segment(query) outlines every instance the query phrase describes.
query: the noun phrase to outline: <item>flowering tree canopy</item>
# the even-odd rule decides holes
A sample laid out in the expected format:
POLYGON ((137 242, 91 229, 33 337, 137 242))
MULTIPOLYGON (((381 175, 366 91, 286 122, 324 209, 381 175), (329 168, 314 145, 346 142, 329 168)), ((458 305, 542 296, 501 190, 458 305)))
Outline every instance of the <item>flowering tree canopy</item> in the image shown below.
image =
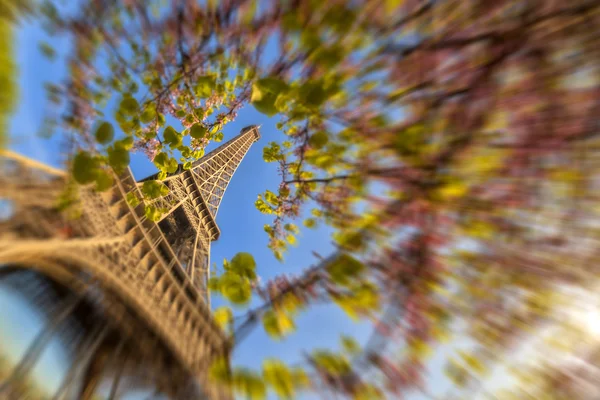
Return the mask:
POLYGON ((563 287, 588 287, 599 277, 598 244, 597 116, 600 111, 600 5, 597 1, 478 0, 456 1, 381 0, 345 1, 159 0, 86 0, 75 12, 65 13, 46 0, 40 7, 46 29, 54 36, 66 35, 73 40, 68 79, 48 85, 49 108, 48 127, 68 135, 74 181, 104 191, 128 165, 131 151, 143 151, 165 177, 181 162, 186 168, 203 155, 207 144, 223 140, 223 130, 244 105, 270 116, 279 116, 282 139, 264 146, 264 161, 278 164, 282 184, 263 192, 255 207, 274 219, 265 229, 271 250, 280 261, 300 230, 295 223, 309 206, 311 216, 299 222, 310 229, 325 223, 333 228, 338 251, 296 277, 281 276, 263 284, 257 282, 253 256, 240 252, 210 282, 210 289, 237 305, 247 304, 253 295, 264 299, 264 305, 235 320, 231 308, 217 308, 214 316, 239 344, 247 331, 258 325, 276 340, 294 331, 295 317, 316 302, 333 301, 352 318, 369 318, 376 329, 365 347, 344 336, 340 352, 317 350, 306 356, 306 367, 288 366, 278 360, 266 360, 262 372, 231 367, 225 361, 214 364, 212 376, 250 398, 263 398, 268 388, 281 397, 292 397, 302 390, 328 389, 361 399, 404 395, 423 386, 424 367, 433 345, 445 341, 456 326, 474 345, 446 367, 458 390, 477 390, 477 382, 534 327, 549 323, 563 287))

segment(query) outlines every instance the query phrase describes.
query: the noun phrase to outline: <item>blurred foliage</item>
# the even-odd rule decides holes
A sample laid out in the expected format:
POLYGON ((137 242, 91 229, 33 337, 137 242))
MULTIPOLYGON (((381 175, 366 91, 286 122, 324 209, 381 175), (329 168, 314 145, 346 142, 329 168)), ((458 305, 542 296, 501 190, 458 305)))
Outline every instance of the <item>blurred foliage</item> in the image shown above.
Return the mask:
POLYGON ((129 164, 131 151, 144 152, 160 172, 156 180, 144 183, 143 198, 128 198, 130 204, 145 203, 147 218, 159 220, 162 212, 151 200, 169 195, 161 180, 181 166, 188 169, 210 143, 223 141, 223 130, 245 104, 279 120, 281 140, 264 145, 263 160, 276 164, 282 179, 279 187, 266 189, 255 202, 257 210, 274 218, 264 229, 275 257, 283 262, 286 250, 300 239, 299 218, 307 229, 326 224, 333 229, 338 252, 295 277, 284 275, 260 284, 253 256, 243 253, 224 263, 222 273, 210 278, 209 287, 240 309, 259 297, 265 304, 238 317, 228 308, 216 311, 216 319, 239 344, 249 329, 260 324, 271 337, 280 341, 295 331, 295 317, 316 302, 334 302, 352 318, 371 320, 376 330, 361 351, 349 340, 342 341, 343 352, 318 351, 306 356, 308 374, 271 360, 260 372, 216 363, 214 377, 242 396, 262 399, 270 389, 282 397, 293 397, 299 389, 332 390, 358 399, 401 395, 424 387, 424 366, 436 346, 449 340, 454 325, 465 326, 461 337, 473 346, 449 361, 446 371, 458 390, 472 391, 502 354, 510 351, 537 327, 550 323, 556 304, 554 293, 564 284, 587 287, 600 277, 597 260, 598 242, 597 170, 600 6, 589 0, 562 2, 519 0, 417 1, 276 1, 170 2, 133 0, 116 4, 85 0, 74 16, 62 15, 50 1, 42 2, 40 12, 51 36, 68 35, 76 46, 67 59, 69 74, 65 81, 48 84, 49 119, 74 142, 71 165, 75 181, 103 191, 129 164))

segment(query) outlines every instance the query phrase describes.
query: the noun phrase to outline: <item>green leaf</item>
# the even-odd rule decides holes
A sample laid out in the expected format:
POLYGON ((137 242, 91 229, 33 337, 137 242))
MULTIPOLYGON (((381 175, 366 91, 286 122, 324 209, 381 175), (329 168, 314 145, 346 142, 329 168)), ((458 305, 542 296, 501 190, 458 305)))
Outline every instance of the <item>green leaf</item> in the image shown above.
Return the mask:
POLYGON ((137 113, 139 109, 139 105, 136 99, 128 95, 125 95, 121 101, 119 107, 119 111, 126 115, 130 115, 131 116, 137 113))
POLYGON ((304 226, 310 229, 316 228, 317 222, 314 218, 307 218, 307 219, 303 221, 304 226))
POLYGON ((199 150, 195 150, 192 154, 193 158, 198 159, 202 158, 204 156, 205 150, 203 149, 197 149, 199 150))
POLYGON ((318 350, 312 353, 311 357, 315 364, 320 368, 324 370, 328 373, 335 376, 339 376, 348 374, 351 370, 350 362, 346 357, 334 353, 330 351, 322 350, 318 350))
POLYGON ((142 186, 142 192, 148 199, 153 199, 165 196, 169 193, 168 187, 163 183, 157 180, 150 180, 144 182, 142 186))
POLYGON ((268 190, 265 193, 265 199, 274 206, 278 206, 280 203, 277 195, 274 193, 268 190))
POLYGON ((349 285, 353 279, 359 277, 365 269, 365 267, 361 262, 346 254, 342 254, 329 264, 326 269, 334 283, 345 286, 349 285))
POLYGON ((221 293, 227 300, 236 305, 243 305, 249 302, 251 298, 251 285, 248 279, 233 272, 226 272, 220 277, 219 282, 221 293))
POLYGON ((360 231, 348 231, 350 232, 337 233, 334 237, 338 244, 345 249, 353 251, 359 251, 365 248, 365 234, 360 231))
POLYGON ((263 160, 266 162, 272 162, 277 161, 283 159, 283 155, 281 153, 281 149, 279 145, 275 142, 270 142, 269 146, 264 148, 263 149, 263 160))
POLYGON ((211 96, 216 86, 216 78, 213 76, 202 76, 197 78, 196 77, 196 82, 195 91, 197 96, 201 98, 207 98, 211 96))
POLYGON ((219 278, 215 277, 211 277, 209 280, 208 285, 209 290, 213 292, 220 292, 220 282, 219 278))
POLYGON ((226 266, 225 265, 226 270, 233 272, 242 277, 252 280, 256 279, 256 263, 253 257, 250 253, 241 252, 236 254, 226 266))
POLYGON ((333 301, 353 319, 357 320, 360 315, 367 315, 379 309, 379 293, 378 289, 374 284, 367 282, 361 282, 360 284, 351 286, 349 292, 347 293, 333 298, 333 301))
POLYGON ((102 122, 96 130, 95 135, 96 141, 101 144, 106 144, 112 141, 114 134, 114 128, 110 123, 106 122, 102 122))
POLYGON ((130 206, 135 208, 140 202, 140 200, 135 193, 136 192, 129 192, 128 194, 127 192, 126 200, 127 202, 130 206))
POLYGON ((192 168, 192 162, 190 161, 183 163, 183 168, 184 170, 188 170, 192 168))
POLYGON ((128 166, 130 161, 130 157, 129 152, 125 149, 121 147, 111 147, 113 146, 107 148, 108 158, 108 162, 115 172, 120 175, 125 171, 128 166))
POLYGON ((337 84, 328 84, 321 80, 316 80, 312 81, 308 81, 302 84, 298 89, 298 98, 303 105, 308 108, 315 109, 320 107, 330 98, 334 95, 339 92, 339 88, 337 84))
POLYGON ((96 190, 100 192, 106 191, 111 188, 114 182, 112 174, 110 172, 103 169, 99 169, 96 174, 95 180, 96 182, 96 190))
POLYGON ((253 84, 251 98, 251 103, 258 111, 270 116, 275 115, 279 110, 275 104, 279 96, 286 93, 289 89, 289 86, 283 81, 277 78, 263 78, 258 80, 253 84))
POLYGON ((214 359, 209 368, 209 376, 215 381, 219 383, 230 383, 232 378, 228 362, 226 358, 221 356, 214 359))
POLYGON ((356 355, 361 352, 361 348, 354 338, 348 336, 342 335, 341 338, 341 343, 343 350, 347 353, 352 356, 356 355))
POLYGON ((140 121, 145 124, 147 124, 155 120, 156 118, 156 111, 155 109, 151 107, 147 107, 143 112, 140 117, 140 121))
POLYGON ((158 126, 161 127, 165 124, 166 121, 164 115, 158 112, 157 117, 158 126))
POLYGON ((284 227, 285 230, 294 234, 298 234, 299 233, 299 229, 295 224, 289 223, 287 224, 285 224, 284 227))
POLYGON ((116 149, 118 147, 128 151, 132 149, 134 142, 134 138, 130 136, 129 136, 114 142, 114 145, 116 149))
POLYGON ((200 139, 204 138, 207 132, 206 128, 200 123, 195 123, 190 129, 190 136, 195 139, 200 139))
POLYGON ((176 159, 174 158, 170 158, 167 167, 167 172, 170 173, 175 173, 177 170, 179 166, 179 165, 176 159))
POLYGON ((99 166, 99 162, 87 152, 80 151, 76 155, 73 160, 72 171, 73 176, 76 181, 81 184, 85 184, 90 183, 94 181, 96 177, 97 170, 99 166))
POLYGON ((161 211, 155 207, 151 205, 147 205, 145 208, 145 214, 146 218, 152 221, 157 222, 159 221, 162 215, 161 211))
POLYGON ((273 214, 274 210, 273 208, 266 203, 264 201, 260 195, 259 194, 258 199, 255 203, 255 207, 262 213, 265 214, 273 214))
POLYGON ((164 143, 173 147, 177 147, 181 145, 182 143, 182 135, 176 131, 173 127, 169 126, 167 126, 164 131, 163 133, 164 143))
POLYGON ((56 52, 48 43, 44 42, 43 42, 39 44, 39 48, 43 55, 49 60, 53 60, 56 56, 56 52))
POLYGON ((255 86, 259 87, 261 91, 275 94, 286 93, 289 89, 288 84, 282 80, 278 78, 272 77, 268 77, 259 79, 255 82, 255 86))
POLYGON ((318 64, 325 68, 330 69, 334 68, 344 59, 346 51, 341 45, 336 44, 331 46, 322 46, 315 52, 311 58, 318 64))
POLYGON ((230 307, 223 306, 216 309, 213 314, 214 321, 223 329, 225 329, 230 325, 233 320, 233 313, 230 307))
POLYGON ((380 389, 373 385, 367 384, 361 384, 356 390, 353 400, 382 400, 386 398, 380 389))
POLYGON ((224 133, 221 131, 214 136, 213 140, 216 142, 220 142, 222 141, 224 137, 224 133))
POLYGON ((318 131, 309 138, 309 142, 310 146, 316 149, 320 149, 326 145, 328 143, 329 139, 327 133, 324 131, 318 131))
POLYGON ((164 170, 166 171, 169 162, 169 158, 168 154, 164 152, 159 152, 154 158, 153 162, 161 171, 164 170))
POLYGON ((394 139, 394 146, 397 153, 401 156, 414 156, 419 154, 423 150, 425 142, 425 128, 423 124, 416 124, 405 129, 398 133, 394 139))
POLYGON ((263 316, 262 320, 264 329, 267 334, 275 339, 281 339, 287 335, 295 330, 295 325, 292 319, 286 314, 280 311, 268 310, 263 316))
POLYGON ((246 369, 238 369, 234 370, 232 374, 233 388, 235 392, 245 399, 254 400, 262 400, 266 398, 266 386, 260 377, 256 374, 246 369))
POLYGON ((292 372, 283 362, 273 359, 268 359, 263 362, 263 376, 267 384, 271 386, 277 395, 281 398, 293 398, 295 394, 295 389, 292 372))

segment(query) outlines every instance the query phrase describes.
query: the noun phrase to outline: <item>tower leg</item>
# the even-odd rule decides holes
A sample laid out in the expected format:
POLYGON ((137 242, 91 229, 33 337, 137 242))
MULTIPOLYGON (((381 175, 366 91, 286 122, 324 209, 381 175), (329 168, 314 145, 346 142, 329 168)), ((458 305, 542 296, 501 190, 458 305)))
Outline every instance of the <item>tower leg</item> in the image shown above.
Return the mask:
POLYGON ((95 338, 89 349, 84 353, 85 360, 82 364, 84 368, 79 394, 76 398, 80 400, 91 400, 98 386, 106 368, 107 362, 110 358, 110 353, 111 345, 105 340, 109 331, 109 327, 105 325, 104 327, 100 328, 96 331, 95 338))

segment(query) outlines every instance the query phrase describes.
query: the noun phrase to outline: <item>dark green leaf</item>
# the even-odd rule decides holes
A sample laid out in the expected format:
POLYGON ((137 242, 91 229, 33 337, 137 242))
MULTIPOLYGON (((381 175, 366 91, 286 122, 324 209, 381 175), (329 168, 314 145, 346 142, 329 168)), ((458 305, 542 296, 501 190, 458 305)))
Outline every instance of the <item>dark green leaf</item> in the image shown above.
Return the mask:
POLYGON ((96 182, 96 191, 102 192, 107 190, 111 188, 114 182, 112 174, 110 172, 103 169, 99 169, 96 174, 95 180, 96 182))
POLYGON ((150 107, 147 107, 143 112, 140 117, 140 121, 145 124, 147 124, 155 120, 156 116, 156 112, 154 108, 150 107))
POLYGON ((110 147, 107 149, 108 155, 108 160, 109 164, 117 174, 121 174, 125 171, 129 164, 130 158, 129 152, 125 149, 121 147, 110 147))
POLYGON ((190 129, 190 136, 195 139, 200 139, 204 138, 207 132, 206 128, 200 123, 195 123, 197 124, 192 125, 190 129))
POLYGON ((119 111, 126 115, 133 115, 138 112, 139 106, 139 105, 136 99, 130 96, 126 95, 121 101, 120 105, 119 106, 119 111))
POLYGON ((327 266, 327 271, 331 277, 332 281, 341 285, 350 285, 351 280, 359 276, 365 269, 364 265, 359 261, 348 255, 342 254, 327 266))
POLYGON ((312 147, 316 149, 320 149, 325 146, 328 142, 329 139, 327 133, 323 131, 318 131, 309 138, 309 143, 312 147))
POLYGON ((80 151, 73 159, 72 172, 74 178, 78 183, 83 184, 91 183, 95 180, 97 171, 99 165, 98 161, 87 152, 80 151))
POLYGON ((96 141, 101 144, 106 144, 112 141, 114 134, 114 128, 110 123, 106 122, 102 122, 97 128, 95 134, 96 141))

